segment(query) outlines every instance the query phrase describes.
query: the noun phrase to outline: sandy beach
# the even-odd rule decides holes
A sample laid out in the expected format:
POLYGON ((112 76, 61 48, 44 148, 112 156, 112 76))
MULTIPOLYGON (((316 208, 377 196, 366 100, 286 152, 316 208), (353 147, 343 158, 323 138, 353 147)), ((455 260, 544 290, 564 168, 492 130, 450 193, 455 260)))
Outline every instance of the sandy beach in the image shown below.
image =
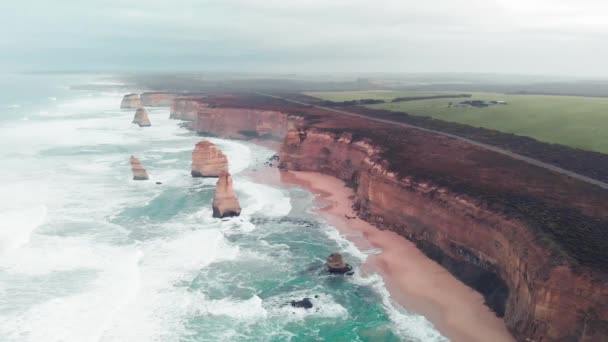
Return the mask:
MULTIPOLYGON (((393 232, 380 230, 365 221, 358 219, 356 213, 351 208, 354 192, 337 178, 312 172, 280 171, 280 178, 284 185, 295 185, 300 186, 318 195, 317 199, 319 206, 318 213, 361 249, 376 248, 382 249, 382 253, 369 256, 365 264, 361 266, 361 272, 378 273, 382 276, 393 299, 406 309, 420 314, 428 318, 442 334, 454 341, 492 341, 497 342, 514 340, 508 332, 502 319, 498 318, 484 303, 481 295, 465 285, 436 263, 428 258, 409 241, 393 232)), ((267 174, 264 178, 268 180, 275 178, 267 174)), ((269 173, 276 175, 276 169, 269 173)))

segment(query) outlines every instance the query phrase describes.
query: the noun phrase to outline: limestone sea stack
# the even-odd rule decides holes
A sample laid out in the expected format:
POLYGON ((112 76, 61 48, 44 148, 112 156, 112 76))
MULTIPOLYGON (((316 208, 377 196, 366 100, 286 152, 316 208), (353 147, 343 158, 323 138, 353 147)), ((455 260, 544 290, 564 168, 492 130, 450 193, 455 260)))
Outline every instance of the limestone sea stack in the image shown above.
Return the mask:
POLYGON ((216 186, 216 190, 212 206, 213 210, 213 217, 222 218, 226 217, 239 216, 241 211, 241 209, 236 194, 233 189, 233 183, 231 175, 226 171, 222 171, 219 176, 216 186))
POLYGON ((192 155, 192 169, 191 173, 192 177, 218 177, 223 172, 228 172, 228 161, 225 155, 212 143, 208 141, 201 141, 195 145, 192 155))
POLYGON ((146 171, 141 164, 140 160, 137 158, 131 155, 130 159, 133 175, 133 180, 147 180, 149 179, 148 175, 146 171))
POLYGON ((327 259, 327 263, 326 264, 329 272, 336 274, 352 274, 352 267, 344 261, 340 253, 335 252, 330 255, 327 259))
POLYGON ((145 108, 141 107, 136 110, 132 123, 138 124, 141 127, 147 127, 151 126, 151 123, 149 119, 148 114, 145 108))
POLYGON ((142 106, 142 103, 139 94, 131 93, 133 94, 130 94, 124 95, 121 104, 121 109, 133 109, 138 108, 142 106))

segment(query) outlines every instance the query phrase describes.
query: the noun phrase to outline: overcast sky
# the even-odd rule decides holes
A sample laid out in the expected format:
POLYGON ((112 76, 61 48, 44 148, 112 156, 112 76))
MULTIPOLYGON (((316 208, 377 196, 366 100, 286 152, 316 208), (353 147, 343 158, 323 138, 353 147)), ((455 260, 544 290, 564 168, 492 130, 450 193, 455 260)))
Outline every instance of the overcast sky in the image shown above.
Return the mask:
POLYGON ((296 72, 311 71, 485 72, 608 77, 608 0, 351 0, 162 0, 54 0, 2 0, 0 6, 0 68, 7 70, 48 69, 181 69, 296 72))

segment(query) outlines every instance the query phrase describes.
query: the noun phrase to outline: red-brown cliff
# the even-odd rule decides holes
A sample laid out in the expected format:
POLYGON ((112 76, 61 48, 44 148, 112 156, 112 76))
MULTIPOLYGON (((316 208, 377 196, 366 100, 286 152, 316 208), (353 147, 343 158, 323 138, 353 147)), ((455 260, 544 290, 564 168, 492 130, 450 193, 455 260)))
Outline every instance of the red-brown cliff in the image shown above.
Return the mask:
POLYGON ((223 172, 228 172, 228 160, 221 150, 212 143, 208 141, 202 141, 197 143, 192 154, 192 168, 191 175, 194 177, 218 177, 223 172))
POLYGON ((193 124, 193 129, 198 132, 204 134, 210 134, 228 138, 239 139, 256 138, 278 140, 282 140, 290 128, 297 127, 302 118, 291 116, 278 111, 241 108, 231 108, 207 106, 198 108, 195 120, 193 124))
POLYGON ((144 106, 157 107, 167 107, 171 106, 172 102, 175 98, 179 96, 179 93, 169 92, 145 92, 140 95, 141 101, 144 106))
MULTIPOLYGON (((403 172, 394 172, 387 158, 387 149, 350 134, 337 134, 331 131, 310 129, 289 131, 284 141, 280 155, 280 167, 291 170, 316 171, 336 176, 356 188, 355 206, 361 217, 383 229, 390 229, 415 242, 426 253, 472 287, 482 292, 488 305, 504 318, 509 329, 519 341, 602 341, 608 337, 608 286, 606 273, 581 264, 568 254, 584 257, 568 250, 569 246, 558 245, 565 240, 546 237, 531 220, 494 206, 467 191, 462 191, 464 185, 450 179, 433 181, 431 169, 426 169, 425 158, 432 159, 433 166, 451 170, 458 177, 457 165, 450 165, 448 154, 436 159, 431 155, 411 155, 412 161, 399 166, 403 172)), ((436 140, 414 141, 409 143, 429 143, 429 147, 417 146, 413 147, 431 154, 451 153, 457 159, 461 153, 483 153, 475 148, 441 137, 432 137, 436 140)), ((571 193, 570 201, 580 202, 579 209, 588 213, 595 213, 592 202, 598 198, 586 199, 583 191, 579 198, 571 193)), ((569 186, 569 180, 561 181, 549 174, 547 182, 555 181, 549 189, 569 186)), ((488 177, 487 170, 476 170, 476 177, 488 177)), ((580 244, 594 244, 588 239, 580 244)), ((502 174, 506 181, 511 177, 507 174, 502 174)), ((537 204, 530 202, 530 210, 537 204)), ((531 196, 539 189, 530 190, 531 196)))
POLYGON ((170 112, 170 118, 175 119, 189 121, 195 121, 197 113, 203 108, 207 108, 208 104, 191 97, 178 97, 172 101, 170 112))

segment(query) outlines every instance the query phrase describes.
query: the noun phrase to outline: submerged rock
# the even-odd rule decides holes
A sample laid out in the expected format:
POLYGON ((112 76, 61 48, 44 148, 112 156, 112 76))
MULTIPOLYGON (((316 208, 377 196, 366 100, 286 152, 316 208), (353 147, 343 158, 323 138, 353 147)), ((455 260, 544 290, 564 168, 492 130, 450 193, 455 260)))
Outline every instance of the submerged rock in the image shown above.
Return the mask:
POLYGON ((145 108, 141 107, 136 110, 132 123, 138 124, 141 127, 146 127, 151 126, 151 123, 149 119, 148 114, 145 108))
POLYGON ((218 177, 222 171, 228 171, 228 161, 225 155, 212 143, 208 141, 201 141, 196 144, 195 148, 192 154, 192 169, 191 173, 192 177, 218 177))
POLYGON ((213 217, 222 218, 226 217, 239 216, 241 211, 240 205, 233 188, 233 181, 228 171, 222 171, 220 174, 216 185, 216 189, 212 205, 213 211, 213 217))
POLYGON ((133 175, 133 180, 147 180, 149 179, 148 175, 146 171, 141 164, 141 163, 137 157, 131 156, 130 159, 133 175))
POLYGON ((327 263, 326 264, 329 272, 335 274, 344 274, 351 275, 353 274, 352 270, 352 266, 351 266, 344 261, 340 253, 335 252, 330 255, 327 259, 327 263))
POLYGON ((298 301, 292 300, 290 304, 291 304, 291 306, 298 308, 302 308, 309 309, 313 307, 313 305, 310 299, 311 298, 303 298, 303 299, 298 301))
POLYGON ((133 94, 128 94, 124 95, 122 100, 121 103, 121 109, 131 109, 138 108, 142 106, 142 103, 139 94, 131 93, 133 94))

